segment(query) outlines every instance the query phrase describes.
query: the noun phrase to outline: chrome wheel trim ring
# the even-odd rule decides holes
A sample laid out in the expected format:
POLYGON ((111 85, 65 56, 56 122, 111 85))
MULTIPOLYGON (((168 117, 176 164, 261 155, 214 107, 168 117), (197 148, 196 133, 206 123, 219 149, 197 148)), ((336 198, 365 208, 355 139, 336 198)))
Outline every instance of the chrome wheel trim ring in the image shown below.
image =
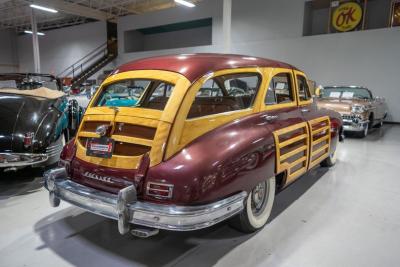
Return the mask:
POLYGON ((272 210, 273 205, 275 196, 275 177, 271 177, 263 181, 268 185, 264 188, 267 190, 265 196, 264 204, 257 215, 257 216, 253 214, 252 207, 252 195, 253 191, 250 191, 248 198, 247 196, 246 205, 246 213, 248 221, 253 228, 256 229, 262 228, 267 222, 272 210))
POLYGON ((267 202, 269 191, 269 184, 264 181, 260 183, 252 190, 251 197, 251 211, 253 215, 253 216, 257 217, 261 214, 262 214, 265 208, 267 202))
POLYGON ((334 139, 338 139, 336 141, 336 146, 334 151, 330 153, 330 158, 332 163, 335 163, 337 159, 337 152, 339 145, 340 141, 339 143, 339 135, 336 135, 338 136, 334 139))

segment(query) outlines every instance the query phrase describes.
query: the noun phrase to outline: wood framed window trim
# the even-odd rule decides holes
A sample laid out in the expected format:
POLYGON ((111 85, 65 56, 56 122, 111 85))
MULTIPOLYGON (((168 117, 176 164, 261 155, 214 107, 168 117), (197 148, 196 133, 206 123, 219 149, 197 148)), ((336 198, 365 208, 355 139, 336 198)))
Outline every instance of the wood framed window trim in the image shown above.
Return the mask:
POLYGON ((293 76, 293 72, 291 69, 279 68, 267 68, 265 69, 264 70, 264 77, 266 77, 265 90, 263 90, 262 95, 262 103, 261 110, 264 111, 275 110, 284 108, 295 107, 297 106, 297 100, 296 91, 297 93, 295 82, 295 77, 293 76), (291 79, 291 90, 293 98, 293 99, 290 103, 266 104, 265 101, 264 101, 272 79, 277 75, 282 73, 287 74, 289 74, 291 79))

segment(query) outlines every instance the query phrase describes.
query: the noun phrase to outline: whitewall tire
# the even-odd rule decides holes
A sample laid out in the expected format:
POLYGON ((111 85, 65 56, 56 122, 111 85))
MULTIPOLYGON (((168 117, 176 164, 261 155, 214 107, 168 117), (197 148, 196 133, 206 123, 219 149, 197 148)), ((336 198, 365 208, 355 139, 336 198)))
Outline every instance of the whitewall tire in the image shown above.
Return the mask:
POLYGON ((272 210, 274 200, 275 196, 275 188, 276 186, 275 177, 272 177, 258 184, 249 194, 246 200, 244 210, 231 220, 231 224, 233 227, 243 232, 249 233, 254 232, 264 227, 267 222, 272 210))
POLYGON ((340 142, 339 141, 339 133, 336 138, 336 146, 334 151, 330 151, 330 155, 319 164, 323 167, 331 167, 335 165, 337 161, 337 150, 338 152, 340 142))

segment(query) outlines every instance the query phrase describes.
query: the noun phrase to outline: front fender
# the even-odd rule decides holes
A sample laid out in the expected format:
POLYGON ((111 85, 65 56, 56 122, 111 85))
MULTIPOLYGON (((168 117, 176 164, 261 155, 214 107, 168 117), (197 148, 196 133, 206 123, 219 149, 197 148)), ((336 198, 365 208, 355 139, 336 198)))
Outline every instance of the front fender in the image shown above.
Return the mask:
MULTIPOLYGON (((182 205, 189 204, 201 204, 217 200, 241 191, 251 191, 254 186, 264 179, 274 176, 275 166, 275 149, 273 137, 269 130, 268 125, 262 118, 262 113, 257 113, 217 128, 196 139, 173 157, 168 160, 150 168, 145 179, 144 188, 148 182, 166 183, 174 185, 172 200, 158 200, 158 202, 170 203, 182 205)), ((154 201, 156 199, 144 195, 145 200, 154 201)))

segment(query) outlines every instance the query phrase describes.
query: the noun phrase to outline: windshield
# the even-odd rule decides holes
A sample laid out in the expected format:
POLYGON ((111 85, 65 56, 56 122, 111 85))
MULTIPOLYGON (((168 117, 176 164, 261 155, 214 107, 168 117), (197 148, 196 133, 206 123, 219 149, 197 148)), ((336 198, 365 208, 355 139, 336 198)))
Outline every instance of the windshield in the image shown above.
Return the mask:
POLYGON ((100 94, 95 102, 92 106, 127 107, 141 107, 160 110, 163 110, 174 88, 173 85, 160 80, 140 79, 127 79, 110 84, 103 87, 100 94))
POLYGON ((0 89, 10 89, 8 88, 23 90, 30 90, 37 89, 41 87, 45 87, 54 90, 58 90, 58 86, 57 81, 55 78, 48 76, 33 75, 15 74, 5 74, 0 76, 0 89))
POLYGON ((320 97, 323 98, 336 98, 351 99, 355 98, 360 99, 369 99, 373 98, 369 90, 365 88, 344 87, 325 87, 325 88, 321 90, 321 94, 320 97))

